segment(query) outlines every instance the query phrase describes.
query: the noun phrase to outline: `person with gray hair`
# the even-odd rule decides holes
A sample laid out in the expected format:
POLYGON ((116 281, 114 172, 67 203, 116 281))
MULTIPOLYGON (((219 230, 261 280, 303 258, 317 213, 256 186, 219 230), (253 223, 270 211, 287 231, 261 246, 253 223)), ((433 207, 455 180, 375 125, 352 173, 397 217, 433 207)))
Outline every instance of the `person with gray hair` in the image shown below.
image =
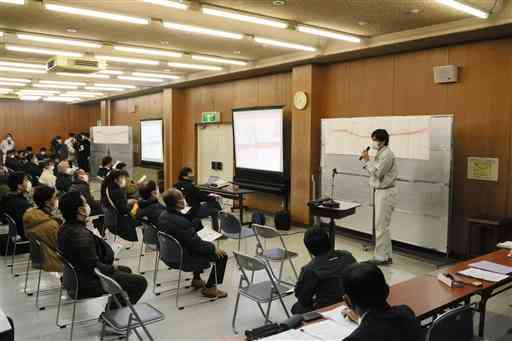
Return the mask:
POLYGON ((84 197, 91 208, 91 215, 93 216, 98 215, 103 213, 101 207, 100 202, 93 197, 91 193, 89 179, 89 175, 84 169, 79 169, 74 171, 72 180, 72 184, 69 191, 76 191, 80 193, 84 197))
POLYGON ((59 192, 63 193, 68 192, 72 184, 72 178, 73 170, 70 166, 70 165, 69 161, 65 160, 64 160, 60 162, 59 163, 57 167, 57 174, 56 187, 59 192))

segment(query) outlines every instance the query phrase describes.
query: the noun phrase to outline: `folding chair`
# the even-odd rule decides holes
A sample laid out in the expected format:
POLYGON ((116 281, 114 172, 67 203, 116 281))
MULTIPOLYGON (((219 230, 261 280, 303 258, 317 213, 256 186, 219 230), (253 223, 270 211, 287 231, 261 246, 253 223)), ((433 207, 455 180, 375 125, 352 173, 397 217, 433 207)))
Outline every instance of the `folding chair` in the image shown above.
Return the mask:
POLYGON ((256 252, 259 257, 272 262, 280 262, 279 280, 282 276, 284 262, 289 261, 295 276, 298 280, 298 275, 292 259, 298 257, 297 252, 289 251, 286 245, 283 236, 278 230, 272 227, 254 224, 252 226, 255 232, 257 241, 257 247, 256 252), (265 249, 262 242, 265 240, 275 239, 276 238, 280 239, 281 247, 265 249))
MULTIPOLYGON (((161 231, 158 234, 158 240, 159 246, 158 257, 156 261, 153 282, 153 292, 157 296, 165 292, 176 292, 176 306, 178 310, 183 310, 186 306, 180 306, 179 302, 182 279, 182 272, 201 272, 211 267, 215 274, 216 275, 215 263, 207 259, 189 255, 188 253, 175 238, 161 231), (177 287, 158 292, 156 290, 162 283, 157 283, 158 265, 160 260, 164 262, 171 270, 173 269, 179 271, 178 280, 173 282, 177 282, 177 287)), ((188 305, 187 306, 216 301, 219 298, 211 298, 213 299, 202 300, 196 303, 188 305)), ((215 285, 217 285, 217 279, 215 276, 215 285)), ((191 288, 190 286, 186 286, 185 289, 191 288)))
POLYGON ((111 295, 111 299, 121 308, 113 309, 109 306, 107 310, 100 315, 100 319, 103 323, 100 341, 104 340, 105 329, 106 324, 116 332, 126 334, 125 340, 128 340, 132 330, 136 334, 139 340, 144 340, 136 328, 142 328, 150 340, 154 340, 147 328, 148 325, 162 321, 166 318, 163 313, 151 305, 147 303, 132 304, 127 294, 115 280, 103 274, 95 267, 95 274, 99 277, 102 287, 107 293, 111 295), (118 297, 119 295, 127 305, 123 307, 118 297))
POLYGON ((455 340, 460 341, 481 341, 485 340, 474 334, 474 318, 475 308, 471 305, 465 305, 449 311, 441 315, 436 319, 433 322, 427 333, 426 341, 451 341, 455 340))
POLYGON ((232 322, 233 333, 238 334, 236 327, 236 320, 240 296, 243 296, 257 303, 259 309, 265 319, 265 324, 271 322, 269 318, 271 306, 273 301, 279 301, 287 317, 291 316, 284 302, 283 298, 293 294, 294 285, 277 278, 274 273, 268 262, 258 257, 253 257, 234 251, 234 255, 241 274, 238 289, 232 322), (253 273, 261 271, 267 275, 268 280, 255 283, 247 275, 246 270, 253 273), (261 304, 268 304, 266 312, 261 304))
POLYGON ((241 240, 253 237, 256 235, 252 228, 243 227, 238 219, 232 214, 225 212, 219 212, 220 222, 220 228, 223 235, 229 239, 238 240, 238 246, 237 250, 240 251, 241 245, 241 240))
POLYGON ((142 219, 141 223, 142 229, 142 236, 141 245, 139 253, 138 268, 138 272, 141 274, 145 274, 146 271, 141 271, 141 262, 143 257, 147 255, 146 251, 149 250, 155 253, 156 260, 158 256, 157 252, 158 250, 158 228, 153 224, 146 219, 142 219))
MULTIPOLYGON (((19 274, 14 272, 14 265, 25 265, 25 261, 16 263, 14 261, 16 254, 17 246, 30 244, 28 240, 23 240, 21 236, 17 232, 17 228, 16 224, 14 220, 10 215, 5 213, 4 216, 8 224, 8 233, 5 251, 5 259, 7 259, 9 252, 9 245, 12 244, 13 248, 12 253, 10 258, 11 262, 6 266, 10 268, 11 275, 18 278, 19 274)), ((26 262, 30 262, 27 258, 26 262)))

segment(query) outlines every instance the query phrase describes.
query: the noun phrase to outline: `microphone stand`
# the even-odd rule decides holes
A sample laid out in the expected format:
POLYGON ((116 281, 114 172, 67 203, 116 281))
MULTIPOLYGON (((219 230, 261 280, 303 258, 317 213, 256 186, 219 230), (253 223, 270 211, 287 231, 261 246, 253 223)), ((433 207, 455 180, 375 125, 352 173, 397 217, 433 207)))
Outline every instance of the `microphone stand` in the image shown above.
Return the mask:
POLYGON ((331 191, 331 199, 323 203, 323 206, 330 208, 339 208, 339 203, 334 200, 335 181, 335 177, 338 173, 339 174, 336 168, 335 167, 332 171, 331 191))

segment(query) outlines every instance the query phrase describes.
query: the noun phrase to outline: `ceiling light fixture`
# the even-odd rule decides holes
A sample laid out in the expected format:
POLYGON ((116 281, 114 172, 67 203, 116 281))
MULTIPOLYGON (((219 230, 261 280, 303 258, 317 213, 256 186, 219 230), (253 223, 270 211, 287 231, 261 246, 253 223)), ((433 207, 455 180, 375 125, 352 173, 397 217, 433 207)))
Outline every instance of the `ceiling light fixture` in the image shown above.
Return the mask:
POLYGON ((31 53, 46 55, 58 56, 81 57, 83 56, 83 54, 78 52, 74 52, 41 48, 40 48, 21 46, 8 44, 6 46, 5 44, 5 49, 11 51, 31 53))
POLYGON ((59 76, 74 77, 90 78, 101 79, 108 79, 111 77, 108 75, 97 74, 93 73, 89 74, 83 73, 85 74, 77 73, 62 72, 58 72, 55 74, 59 76))
POLYGON ((152 60, 142 59, 123 57, 112 56, 100 55, 96 55, 94 56, 98 59, 109 61, 124 63, 133 64, 155 65, 154 66, 161 64, 160 63, 159 61, 152 60))
POLYGON ((220 37, 224 38, 235 39, 241 39, 244 37, 242 34, 236 33, 217 30, 202 27, 187 25, 169 22, 164 22, 163 25, 165 28, 194 33, 202 34, 220 37))
POLYGON ((29 83, 32 81, 28 79, 12 78, 0 77, 0 81, 12 82, 23 83, 29 83))
POLYGON ((119 51, 136 53, 150 55, 163 56, 167 57, 180 58, 183 56, 183 53, 178 52, 170 51, 155 49, 141 48, 137 47, 121 46, 114 46, 114 50, 118 50, 119 51))
POLYGON ((81 99, 77 97, 53 96, 51 97, 47 97, 43 98, 44 101, 55 102, 73 102, 78 101, 81 99))
POLYGON ((10 67, 0 66, 0 71, 10 72, 23 73, 43 74, 47 73, 46 70, 30 69, 27 68, 27 69, 19 67, 10 67))
POLYGON ((176 1, 164 0, 141 0, 144 2, 163 6, 182 10, 186 10, 190 7, 186 4, 181 2, 176 1))
POLYGON ((64 85, 83 86, 87 85, 86 83, 82 82, 74 82, 62 81, 44 80, 40 80, 39 83, 42 84, 49 84, 64 85))
POLYGON ((91 17, 110 20, 130 23, 134 24, 147 25, 149 24, 149 20, 144 18, 133 17, 129 16, 111 13, 99 11, 80 8, 47 3, 44 7, 48 10, 69 14, 73 14, 91 17))
POLYGON ((0 85, 4 86, 19 87, 23 87, 27 85, 27 83, 11 82, 0 81, 0 85))
POLYGON ((36 101, 40 99, 41 99, 42 96, 32 95, 18 95, 18 97, 20 100, 27 101, 36 101))
POLYGON ((44 64, 36 64, 24 63, 5 61, 0 61, 0 66, 9 66, 16 67, 29 68, 42 69, 46 70, 47 66, 44 64))
POLYGON ((19 5, 23 5, 25 4, 25 0, 0 0, 0 3, 14 4, 19 5))
POLYGON ((284 29, 288 27, 287 23, 257 16, 244 14, 236 12, 219 9, 218 8, 206 7, 202 6, 202 11, 204 14, 226 18, 240 21, 269 26, 284 29))
POLYGON ((351 35, 336 32, 312 27, 303 25, 298 25, 296 29, 300 32, 334 39, 356 43, 361 43, 361 38, 351 35))
POLYGON ((142 72, 132 72, 132 75, 138 77, 161 78, 159 79, 180 79, 181 77, 176 75, 164 74, 158 74, 142 72))
POLYGON ((314 47, 298 44, 285 42, 259 37, 255 37, 254 39, 256 42, 261 44, 285 48, 299 50, 311 52, 315 52, 317 49, 314 47))
POLYGON ((16 92, 17 94, 21 94, 40 95, 49 95, 51 96, 57 94, 61 93, 60 92, 55 90, 44 90, 28 89, 24 89, 16 92))
POLYGON ((83 47, 92 48, 101 48, 103 44, 96 43, 77 40, 58 38, 42 36, 37 35, 17 33, 17 39, 39 42, 54 44, 63 45, 83 47))
POLYGON ((283 6, 287 4, 287 1, 285 0, 275 0, 271 3, 275 6, 283 6))
POLYGON ((4 88, 0 88, 0 93, 8 93, 13 91, 13 89, 4 88))
POLYGON ((117 88, 105 87, 101 87, 93 86, 91 87, 85 87, 84 89, 88 90, 99 91, 124 91, 128 89, 125 89, 117 88))
POLYGON ((483 11, 478 9, 454 0, 435 0, 439 3, 452 8, 466 13, 477 17, 482 19, 486 19, 489 17, 489 13, 483 11))
POLYGON ((141 77, 123 76, 118 76, 118 79, 123 80, 135 81, 142 82, 146 82, 161 83, 165 81, 162 79, 153 78, 141 77))
POLYGON ((38 88, 46 88, 53 89, 51 88, 58 89, 76 89, 79 87, 77 86, 64 85, 52 84, 33 84, 33 87, 38 88))
POLYGON ((0 37, 3 37, 4 33, 3 31, 0 31, 0 37))
POLYGON ((115 70, 101 70, 103 71, 99 71, 98 73, 102 74, 117 75, 121 75, 125 73, 123 71, 115 70))
POLYGON ((120 84, 104 83, 95 83, 94 86, 99 87, 105 87, 118 88, 135 89, 138 87, 131 85, 120 84))
POLYGON ((100 96, 104 96, 104 94, 103 93, 95 92, 67 92, 62 94, 64 96, 77 97, 92 98, 100 96))
POLYGON ((223 69, 222 67, 209 65, 194 64, 182 63, 171 63, 171 62, 167 64, 171 67, 177 68, 192 69, 203 70, 220 71, 223 69))
POLYGON ((239 60, 221 58, 217 57, 213 57, 200 55, 192 55, 192 59, 219 63, 223 64, 227 64, 245 66, 249 63, 239 60))

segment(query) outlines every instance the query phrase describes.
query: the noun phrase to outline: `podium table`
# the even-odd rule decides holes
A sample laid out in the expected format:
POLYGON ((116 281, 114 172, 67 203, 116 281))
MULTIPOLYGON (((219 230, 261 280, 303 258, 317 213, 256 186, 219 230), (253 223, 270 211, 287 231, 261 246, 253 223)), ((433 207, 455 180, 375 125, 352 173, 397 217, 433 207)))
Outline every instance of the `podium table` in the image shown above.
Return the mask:
POLYGON ((328 207, 321 205, 316 205, 314 201, 308 203, 310 211, 310 215, 314 217, 319 217, 330 218, 329 227, 329 235, 331 244, 331 248, 334 249, 335 243, 335 231, 336 225, 335 220, 344 218, 355 214, 357 206, 361 206, 359 204, 336 201, 340 204, 339 208, 328 207))

